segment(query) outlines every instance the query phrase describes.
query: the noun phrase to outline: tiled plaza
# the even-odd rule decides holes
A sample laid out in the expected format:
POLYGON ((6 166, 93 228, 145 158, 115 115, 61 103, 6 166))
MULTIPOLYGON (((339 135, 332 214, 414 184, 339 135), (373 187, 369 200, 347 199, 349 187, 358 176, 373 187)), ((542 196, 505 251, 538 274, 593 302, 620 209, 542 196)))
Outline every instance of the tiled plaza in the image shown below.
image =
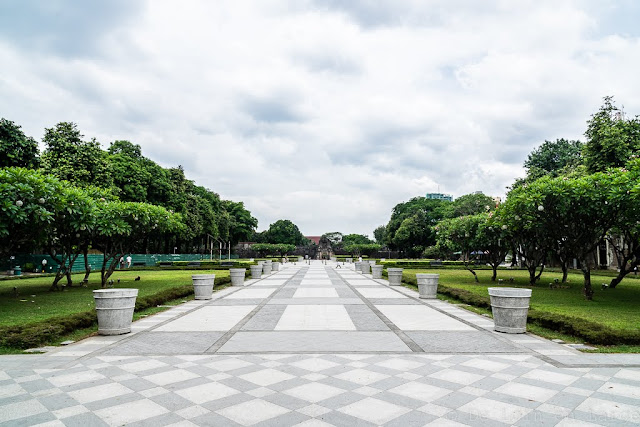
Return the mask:
POLYGON ((465 426, 587 426, 591 425, 622 426, 640 425, 640 355, 583 354, 574 349, 529 335, 510 335, 493 332, 493 321, 439 300, 420 300, 414 291, 355 272, 352 265, 316 262, 288 264, 279 272, 215 293, 213 300, 189 302, 135 323, 131 334, 114 337, 96 337, 40 355, 0 356, 0 425, 93 426, 210 426, 419 426, 430 425, 465 426))

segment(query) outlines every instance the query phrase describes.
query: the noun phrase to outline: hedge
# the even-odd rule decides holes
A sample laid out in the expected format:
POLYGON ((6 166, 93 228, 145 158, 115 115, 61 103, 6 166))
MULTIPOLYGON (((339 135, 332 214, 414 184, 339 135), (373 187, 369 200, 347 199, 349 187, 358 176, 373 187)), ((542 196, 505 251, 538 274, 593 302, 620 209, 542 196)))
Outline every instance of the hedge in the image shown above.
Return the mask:
MULTIPOLYGON (((0 327, 0 346, 19 349, 26 349, 41 346, 52 342, 59 338, 76 330, 97 326, 97 318, 95 310, 83 312, 51 318, 46 320, 23 325, 16 325, 0 327)), ((137 298, 135 308, 137 312, 177 299, 186 297, 194 293, 192 286, 182 286, 174 288, 166 289, 149 296, 137 298)), ((230 282, 230 277, 215 277, 215 286, 221 286, 230 282)))
MULTIPOLYGON (((621 330, 616 330, 607 326, 588 320, 556 313, 552 313, 534 309, 529 309, 527 322, 565 334, 581 338, 589 343, 599 345, 636 345, 640 344, 640 332, 621 330)), ((487 309, 491 309, 490 298, 479 295, 466 290, 438 284, 438 293, 455 299, 472 306, 487 309)), ((417 279, 403 276, 403 283, 417 287, 417 279)))

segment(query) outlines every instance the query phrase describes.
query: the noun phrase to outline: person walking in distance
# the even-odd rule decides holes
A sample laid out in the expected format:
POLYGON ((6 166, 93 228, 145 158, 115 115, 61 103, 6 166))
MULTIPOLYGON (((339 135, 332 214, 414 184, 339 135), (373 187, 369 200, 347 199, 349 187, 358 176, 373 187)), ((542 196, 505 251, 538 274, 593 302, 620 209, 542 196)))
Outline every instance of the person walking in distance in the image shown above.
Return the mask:
POLYGON ((130 268, 132 263, 132 258, 129 254, 126 258, 127 264, 127 268, 130 268))

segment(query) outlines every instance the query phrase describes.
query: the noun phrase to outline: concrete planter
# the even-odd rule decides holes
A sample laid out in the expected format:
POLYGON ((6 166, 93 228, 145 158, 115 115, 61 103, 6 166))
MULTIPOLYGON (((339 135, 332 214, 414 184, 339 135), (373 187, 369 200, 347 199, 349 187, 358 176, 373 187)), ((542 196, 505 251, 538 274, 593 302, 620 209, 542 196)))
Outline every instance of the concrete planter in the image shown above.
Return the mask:
POLYGON ((370 272, 370 263, 365 261, 360 263, 361 272, 364 274, 369 274, 370 272))
POLYGON ((243 269, 239 268, 235 269, 229 269, 231 280, 231 282, 232 286, 244 286, 244 282, 246 273, 246 269, 242 268, 243 269))
POLYGON ((203 274, 199 275, 192 275, 192 280, 194 288, 195 300, 206 300, 212 298, 213 289, 214 285, 215 275, 211 274, 206 275, 203 274))
POLYGON ((131 330, 131 326, 135 304, 138 293, 138 289, 102 289, 93 291, 98 321, 98 335, 117 335, 129 333, 131 330))
POLYGON ((347 258, 345 259, 346 263, 351 263, 353 262, 353 258, 347 258))
POLYGON ((371 267, 373 279, 381 279, 382 277, 383 266, 381 265, 372 265, 371 267))
POLYGON ((272 264, 269 260, 269 262, 265 262, 262 266, 263 270, 264 275, 268 275, 272 273, 272 264))
POLYGON ((387 269, 389 285, 392 286, 399 286, 401 285, 402 277, 402 273, 403 269, 401 268, 389 268, 387 269))
POLYGON ((297 260, 297 262, 303 262, 304 258, 303 260, 303 257, 298 257, 297 260))
POLYGON ((261 265, 252 265, 250 266, 251 274, 251 278, 254 279, 260 279, 262 274, 263 266, 261 265))
POLYGON ((424 299, 435 299, 436 297, 439 277, 439 274, 416 274, 416 276, 419 292, 419 298, 424 299))
POLYGON ((529 305, 532 292, 531 289, 513 288, 489 288, 488 290, 490 297, 494 321, 494 330, 506 333, 525 333, 529 305))
POLYGON ((355 269, 356 272, 361 272, 361 262, 357 261, 354 263, 355 269))
POLYGON ((280 269, 281 263, 279 262, 273 262, 272 265, 272 270, 275 271, 279 271, 280 269))

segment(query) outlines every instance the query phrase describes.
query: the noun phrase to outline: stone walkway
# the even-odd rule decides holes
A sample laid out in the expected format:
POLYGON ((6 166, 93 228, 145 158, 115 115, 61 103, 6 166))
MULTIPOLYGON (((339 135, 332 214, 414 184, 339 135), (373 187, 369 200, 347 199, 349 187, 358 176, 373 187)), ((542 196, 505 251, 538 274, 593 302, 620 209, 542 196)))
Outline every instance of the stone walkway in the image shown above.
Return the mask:
POLYGON ((529 335, 510 335, 493 332, 491 320, 438 300, 418 300, 415 292, 354 272, 353 267, 313 262, 309 265, 286 265, 286 269, 240 288, 226 288, 208 301, 192 301, 135 323, 132 334, 115 337, 96 337, 41 355, 0 356, 0 425, 93 426, 119 425, 152 426, 177 425, 264 426, 421 426, 426 425, 539 426, 640 425, 640 355, 587 354, 529 335))

